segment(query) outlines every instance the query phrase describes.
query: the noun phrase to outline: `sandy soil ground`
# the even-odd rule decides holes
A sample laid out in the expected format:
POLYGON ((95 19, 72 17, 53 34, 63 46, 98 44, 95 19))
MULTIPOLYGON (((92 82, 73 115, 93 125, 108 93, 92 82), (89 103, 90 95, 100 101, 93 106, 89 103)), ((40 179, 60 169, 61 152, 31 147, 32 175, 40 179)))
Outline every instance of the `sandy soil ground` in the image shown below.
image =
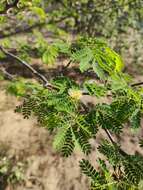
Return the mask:
MULTIPOLYGON (((27 120, 23 119, 21 115, 14 113, 14 107, 19 103, 17 99, 10 95, 5 93, 4 89, 5 83, 0 81, 0 143, 7 144, 9 147, 9 154, 15 155, 28 163, 27 168, 25 172, 25 178, 24 183, 15 187, 14 190, 87 190, 89 183, 88 179, 82 174, 81 175, 78 165, 78 161, 85 156, 77 150, 71 157, 66 159, 61 157, 59 153, 55 152, 52 147, 52 138, 49 134, 46 129, 39 127, 34 118, 27 120)), ((133 154, 136 151, 141 152, 141 151, 137 143, 138 142, 138 138, 143 136, 143 128, 137 134, 131 134, 130 130, 126 129, 124 135, 117 141, 122 141, 122 145, 123 149, 133 154)), ((101 138, 106 135, 101 130, 98 135, 97 140, 91 142, 93 146, 93 152, 88 157, 94 165, 96 159, 99 154, 96 149, 101 138)), ((6 190, 11 190, 8 186, 6 190)), ((141 126, 143 127, 143 121, 141 126)))

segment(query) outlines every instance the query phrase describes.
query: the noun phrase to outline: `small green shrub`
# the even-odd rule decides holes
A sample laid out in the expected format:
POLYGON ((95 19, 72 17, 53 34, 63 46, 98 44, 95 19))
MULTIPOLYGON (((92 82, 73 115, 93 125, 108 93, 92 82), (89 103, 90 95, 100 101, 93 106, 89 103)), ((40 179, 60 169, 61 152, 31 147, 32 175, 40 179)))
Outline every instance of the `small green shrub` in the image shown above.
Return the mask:
MULTIPOLYGON (((130 155, 121 149, 120 145, 115 142, 112 137, 112 134, 122 135, 122 130, 126 125, 124 124, 130 123, 131 129, 139 129, 143 110, 143 100, 142 87, 138 84, 131 84, 132 81, 130 76, 122 72, 123 62, 119 55, 108 47, 107 44, 93 38, 81 38, 69 45, 68 51, 62 53, 55 43, 51 45, 57 48, 57 56, 63 54, 71 61, 70 64, 77 64, 82 73, 89 71, 93 71, 97 76, 100 83, 96 80, 90 81, 86 80, 79 84, 75 81, 67 77, 63 76, 56 77, 51 79, 47 86, 43 88, 41 85, 32 86, 31 90, 26 93, 23 104, 17 107, 15 111, 23 114, 24 118, 28 118, 32 115, 36 116, 39 123, 50 131, 56 133, 53 142, 53 147, 60 152, 66 157, 70 156, 76 147, 80 148, 84 154, 88 155, 92 152, 92 147, 89 140, 96 137, 97 131, 101 129, 105 130, 106 133, 109 140, 105 139, 99 146, 97 151, 104 155, 111 166, 110 169, 102 159, 98 161, 100 170, 98 171, 86 160, 80 160, 81 171, 91 178, 91 189, 140 189, 141 183, 143 179, 143 157, 137 154, 133 155, 130 155), (82 100, 82 96, 85 94, 98 98, 111 96, 111 103, 98 103, 87 107, 82 100)), ((67 47, 66 42, 64 47, 67 47)))

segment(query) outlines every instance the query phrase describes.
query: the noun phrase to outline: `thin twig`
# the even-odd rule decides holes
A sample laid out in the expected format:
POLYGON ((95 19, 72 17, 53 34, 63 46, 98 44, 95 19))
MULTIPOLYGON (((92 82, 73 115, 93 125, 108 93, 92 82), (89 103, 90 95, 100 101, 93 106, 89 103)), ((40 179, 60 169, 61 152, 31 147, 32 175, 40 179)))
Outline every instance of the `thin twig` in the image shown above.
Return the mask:
POLYGON ((61 72, 64 73, 68 70, 67 69, 70 65, 72 61, 71 60, 65 65, 67 66, 62 67, 62 68, 61 72))
MULTIPOLYGON (((116 146, 116 142, 113 140, 112 136, 109 131, 110 130, 104 129, 105 132, 110 140, 114 147, 116 146)), ((120 154, 123 156, 127 156, 127 153, 125 152, 120 148, 118 149, 120 154)))
POLYGON ((14 80, 14 76, 10 74, 10 73, 6 71, 6 69, 2 67, 1 69, 0 67, 0 70, 3 74, 6 79, 10 80, 14 80))
POLYGON ((139 82, 137 83, 131 84, 131 88, 132 87, 143 85, 143 82, 139 82))
POLYGON ((115 145, 115 143, 113 139, 111 134, 110 133, 107 129, 104 129, 105 132, 113 145, 115 145))
POLYGON ((49 82, 46 77, 33 68, 33 67, 26 62, 21 59, 15 55, 11 53, 6 50, 1 46, 0 45, 0 50, 6 55, 12 58, 13 59, 17 60, 17 61, 25 67, 29 69, 35 76, 42 80, 44 87, 48 87, 47 88, 49 87, 55 89, 57 89, 57 87, 49 83, 49 82))
POLYGON ((65 69, 67 69, 70 65, 72 62, 72 60, 70 60, 64 68, 65 69))
MULTIPOLYGON (((50 83, 49 82, 47 78, 43 75, 40 73, 30 65, 26 62, 24 61, 20 58, 12 53, 8 51, 4 48, 1 46, 0 45, 0 50, 6 55, 17 61, 22 65, 30 70, 35 76, 41 80, 42 80, 43 84, 43 86, 47 88, 52 89, 58 90, 59 88, 56 86, 50 83)), ((85 93, 85 91, 81 90, 82 94, 85 95, 90 95, 87 93, 85 93)))

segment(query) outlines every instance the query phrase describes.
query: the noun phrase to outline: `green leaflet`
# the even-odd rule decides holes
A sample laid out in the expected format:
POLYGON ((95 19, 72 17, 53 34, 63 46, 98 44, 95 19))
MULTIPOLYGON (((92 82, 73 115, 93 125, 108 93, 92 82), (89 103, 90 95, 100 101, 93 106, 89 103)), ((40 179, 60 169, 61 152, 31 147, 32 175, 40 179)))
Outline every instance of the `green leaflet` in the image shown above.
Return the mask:
POLYGON ((91 62, 93 58, 93 53, 91 49, 87 47, 88 48, 80 49, 82 50, 77 50, 76 52, 72 54, 72 60, 75 61, 79 62, 80 64, 79 69, 80 67, 81 72, 83 72, 89 69, 90 67, 91 69, 91 62))
POLYGON ((66 157, 70 156, 72 153, 74 149, 75 145, 72 138, 72 133, 71 129, 69 129, 66 134, 65 142, 63 146, 62 147, 61 151, 63 156, 66 157))
POLYGON ((141 114, 140 109, 135 109, 135 110, 132 114, 130 120, 131 124, 131 128, 136 129, 138 129, 140 127, 141 123, 141 114))
POLYGON ((7 91, 13 95, 18 96, 24 96, 26 93, 27 84, 23 81, 25 80, 18 80, 20 81, 16 81, 9 84, 7 88, 7 91))
POLYGON ((114 179, 112 175, 106 165, 105 161, 100 159, 98 159, 98 161, 100 169, 104 176, 107 184, 108 189, 111 190, 116 190, 116 181, 114 181, 114 179))
POLYGON ((88 160, 82 159, 80 162, 80 167, 83 173, 85 174, 93 180, 93 181, 97 180, 100 176, 100 175, 94 168, 90 163, 88 160))
POLYGON ((43 53, 42 58, 43 63, 48 64, 54 64, 58 55, 58 53, 57 48, 56 48, 53 46, 47 46, 46 51, 43 53))
POLYGON ((82 38, 77 41, 77 46, 74 47, 74 51, 71 56, 73 61, 75 62, 79 62, 80 63, 80 67, 79 67, 81 71, 82 72, 86 71, 90 69, 93 69, 94 71, 99 77, 100 78, 105 80, 107 76, 108 75, 106 74, 111 75, 115 72, 121 72, 124 66, 123 62, 119 55, 114 51, 109 48, 106 44, 101 42, 94 38, 87 38, 83 39, 86 40, 84 42, 82 38))
POLYGON ((101 153, 108 158, 108 160, 111 164, 112 166, 116 165, 115 166, 121 163, 122 161, 122 155, 121 157, 119 150, 119 148, 116 144, 115 146, 110 143, 106 140, 104 140, 98 148, 99 152, 101 153))
POLYGON ((132 155, 128 157, 124 160, 123 161, 124 169, 128 183, 131 183, 137 185, 142 179, 143 181, 143 157, 139 155, 132 155))
POLYGON ((61 54, 62 53, 69 55, 70 53, 70 44, 67 42, 61 41, 57 41, 53 43, 53 46, 55 46, 61 54))
POLYGON ((37 6, 33 7, 30 8, 32 12, 36 13, 41 19, 41 20, 45 20, 46 18, 46 14, 44 10, 45 9, 43 9, 39 7, 35 7, 37 6))
POLYGON ((93 69, 93 70, 97 75, 100 79, 105 80, 107 79, 107 75, 104 71, 99 65, 98 62, 97 63, 95 59, 92 65, 93 69))
MULTIPOLYGON (((91 183, 91 189, 94 190, 98 189, 99 190, 105 189, 112 190, 116 190, 116 186, 115 186, 117 182, 113 180, 111 176, 109 176, 110 175, 107 171, 105 173, 105 167, 102 174, 102 172, 100 172, 96 171, 89 161, 84 159, 83 159, 78 163, 80 163, 80 167, 82 172, 92 180, 91 183), (107 176, 107 172, 108 173, 108 178, 107 176)), ((102 166, 101 167, 102 169, 102 166)))
POLYGON ((69 126, 64 125, 64 124, 63 122, 64 127, 60 128, 59 129, 57 132, 57 133, 54 138, 53 143, 53 148, 56 150, 61 150, 66 140, 66 134, 68 130, 69 126))
POLYGON ((84 154, 89 155, 87 154, 91 153, 91 147, 90 143, 89 143, 87 138, 82 131, 82 130, 77 131, 76 129, 76 132, 73 128, 73 134, 75 142, 75 146, 77 143, 78 148, 79 146, 80 148, 84 154))
POLYGON ((96 97, 100 97, 105 96, 107 92, 107 88, 105 86, 97 84, 98 83, 92 82, 93 83, 86 82, 84 85, 85 88, 87 92, 91 95, 95 95, 96 97))
POLYGON ((128 81, 129 83, 131 79, 127 78, 129 77, 121 73, 115 73, 113 74, 112 74, 110 78, 109 79, 109 80, 111 84, 111 89, 113 92, 116 91, 122 90, 123 91, 128 89, 128 81))
POLYGON ((122 58, 118 55, 120 54, 118 54, 114 51, 107 47, 108 48, 105 48, 106 53, 107 51, 107 56, 111 57, 110 58, 110 60, 112 60, 113 65, 115 62, 115 71, 119 72, 123 70, 124 66, 124 64, 122 58))

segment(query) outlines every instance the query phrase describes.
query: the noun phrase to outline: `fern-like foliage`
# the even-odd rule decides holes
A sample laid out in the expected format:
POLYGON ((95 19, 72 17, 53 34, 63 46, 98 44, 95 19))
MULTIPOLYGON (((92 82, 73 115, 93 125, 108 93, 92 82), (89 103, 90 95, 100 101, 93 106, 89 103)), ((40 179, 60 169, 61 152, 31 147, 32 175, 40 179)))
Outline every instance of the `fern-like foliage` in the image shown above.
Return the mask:
POLYGON ((131 183, 131 182, 135 185, 139 184, 140 181, 143 180, 143 157, 139 155, 132 155, 134 156, 129 156, 124 160, 123 161, 124 170, 126 179, 129 182, 127 183, 131 183))
POLYGON ((82 172, 89 177, 90 177, 91 181, 91 188, 92 190, 99 189, 97 190, 108 189, 112 189, 116 188, 116 181, 114 181, 103 160, 99 160, 100 162, 101 170, 99 172, 96 170, 94 168, 88 160, 82 159, 80 162, 80 167, 82 172))
POLYGON ((92 121, 89 120, 89 114, 82 114, 83 108, 81 102, 76 100, 77 99, 72 98, 67 91, 75 86, 77 88, 78 86, 70 80, 66 78, 60 78, 54 79, 53 84, 58 86, 60 91, 52 91, 45 89, 39 89, 35 90, 33 95, 25 97, 23 104, 17 107, 16 110, 17 112, 21 112, 25 118, 30 118, 31 114, 35 115, 40 123, 45 127, 51 131, 57 131, 54 141, 53 145, 57 150, 61 150, 63 155, 66 156, 71 155, 76 144, 78 144, 81 149, 85 154, 89 154, 91 151, 91 146, 88 141, 95 133, 96 135, 97 130, 96 126, 93 126, 92 121), (63 85, 60 84, 63 83, 63 85))
POLYGON ((71 129, 69 129, 66 134, 65 139, 65 141, 62 147, 61 151, 63 156, 67 157, 72 154, 73 151, 75 146, 72 136, 71 129))
MULTIPOLYGON (((71 43, 59 40, 50 45, 40 36, 40 40, 38 40, 38 44, 36 46, 41 51, 40 54, 42 54, 42 59, 44 63, 54 63, 59 56, 63 55, 67 57, 71 60, 72 63, 76 63, 79 64, 79 68, 81 72, 84 72, 88 70, 93 70, 97 75, 100 79, 107 79, 107 77, 112 75, 115 72, 121 72, 124 66, 123 62, 120 56, 106 44, 103 40, 99 40, 96 38, 82 37, 78 38, 73 42, 71 43)), ((39 34, 38 37, 39 39, 39 34)))
POLYGON ((119 147, 117 147, 117 145, 114 146, 106 140, 98 147, 99 152, 100 152, 108 158, 108 160, 111 164, 117 166, 115 165, 120 164, 121 160, 120 152, 119 151, 119 147))
POLYGON ((80 70, 83 72, 91 68, 95 71, 100 78, 107 76, 105 74, 105 73, 112 74, 114 70, 120 71, 123 67, 123 63, 119 55, 108 47, 106 43, 102 41, 95 38, 82 38, 75 42, 77 43, 72 45, 73 48, 72 49, 73 52, 72 57, 73 61, 77 61, 80 62, 80 70))
MULTIPOLYGON (((64 156, 67 157, 71 155, 75 148, 80 148, 84 154, 88 155, 92 152, 92 147, 90 143, 90 139, 95 138, 98 131, 101 127, 106 132, 112 143, 109 143, 106 139, 101 143, 97 150, 107 159, 108 165, 104 160, 98 159, 99 168, 96 170, 88 161, 83 159, 80 163, 80 165, 82 172, 91 178, 91 189, 106 190, 118 190, 131 189, 136 190, 143 179, 143 157, 139 155, 129 155, 121 149, 120 145, 116 143, 111 139, 112 133, 115 134, 121 135, 123 127, 128 123, 134 129, 139 128, 143 111, 143 103, 142 88, 135 88, 134 85, 130 85, 131 80, 130 77, 122 72, 123 63, 122 60, 118 54, 109 48, 105 42, 92 38, 81 38, 70 44, 60 41, 52 44, 51 52, 53 47, 56 52, 50 53, 54 60, 60 55, 64 55, 69 59, 71 64, 74 63, 79 64, 79 68, 81 72, 88 71, 94 71, 97 76, 102 80, 98 81, 90 80, 83 81, 80 85, 69 78, 64 76, 53 78, 50 82, 52 86, 56 86, 56 88, 44 88, 39 85, 31 85, 23 94, 24 100, 22 104, 16 108, 16 112, 22 113, 24 117, 28 119, 32 115, 36 116, 39 123, 44 127, 54 134, 53 147, 64 156), (86 105, 82 99, 85 94, 90 96, 94 96, 96 100, 102 97, 110 98, 109 102, 98 103, 86 105), (111 137, 109 135, 111 131, 111 137)), ((44 57, 44 59, 50 60, 51 58, 44 57)), ((49 53, 49 49, 47 49, 46 55, 49 53)), ((143 147, 143 141, 139 142, 143 147)), ((13 84, 13 89, 16 89, 13 84)))
POLYGON ((84 153, 88 155, 91 151, 91 146, 89 142, 88 143, 88 139, 86 135, 83 130, 80 129, 79 131, 76 130, 75 132, 73 129, 73 131, 75 138, 76 143, 77 141, 77 146, 78 144, 83 152, 84 153))
POLYGON ((143 179, 143 167, 142 169, 143 163, 143 157, 140 155, 129 155, 125 153, 124 154, 116 144, 112 145, 108 141, 104 141, 99 147, 99 151, 108 158, 108 160, 113 168, 113 172, 111 173, 103 160, 99 159, 98 164, 99 162, 99 171, 95 170, 88 160, 84 160, 80 161, 80 165, 82 172, 86 175, 91 178, 91 189, 100 189, 98 190, 107 189, 115 189, 120 190, 129 189, 140 190, 139 185, 140 183, 143 179))
POLYGON ((141 113, 140 109, 136 109, 133 113, 130 119, 131 125, 132 128, 135 129, 139 128, 141 124, 141 113))
MULTIPOLYGON (((127 99, 127 97, 126 96, 122 96, 119 98, 114 100, 110 105, 108 104, 97 104, 95 108, 96 112, 96 117, 98 125, 102 127, 103 128, 112 130, 115 133, 120 133, 122 130, 124 122, 125 123, 130 120, 131 120, 131 122, 139 126, 140 122, 140 115, 135 115, 137 111, 136 108, 137 108, 137 104, 134 99, 127 99)), ((139 109, 138 112, 140 112, 139 109)))
POLYGON ((102 85, 98 84, 97 84, 94 82, 91 83, 87 82, 84 84, 85 90, 90 94, 88 95, 92 95, 93 97, 93 95, 99 98, 103 96, 106 96, 107 91, 108 91, 106 87, 102 85))
POLYGON ((88 160, 82 159, 80 162, 80 167, 83 173, 87 175, 89 177, 94 181, 99 179, 100 177, 99 171, 98 173, 90 163, 88 160))

